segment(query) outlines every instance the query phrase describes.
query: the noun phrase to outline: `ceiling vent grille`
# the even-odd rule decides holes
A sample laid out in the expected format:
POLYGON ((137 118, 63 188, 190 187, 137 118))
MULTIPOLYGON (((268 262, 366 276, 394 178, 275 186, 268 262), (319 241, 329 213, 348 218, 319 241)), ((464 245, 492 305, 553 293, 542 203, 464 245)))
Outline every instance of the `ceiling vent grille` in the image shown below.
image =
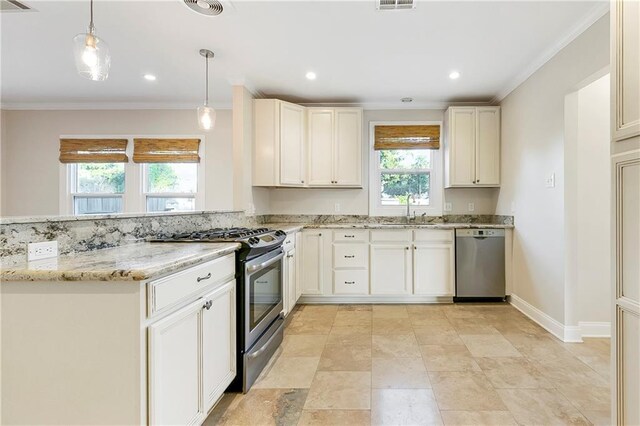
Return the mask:
POLYGON ((20 12, 34 10, 25 4, 15 0, 0 0, 0 12, 20 12))
POLYGON ((417 0, 377 0, 377 10, 406 10, 415 9, 417 0))
POLYGON ((184 0, 184 3, 195 12, 208 16, 215 16, 219 15, 223 12, 224 8, 222 3, 218 0, 184 0))

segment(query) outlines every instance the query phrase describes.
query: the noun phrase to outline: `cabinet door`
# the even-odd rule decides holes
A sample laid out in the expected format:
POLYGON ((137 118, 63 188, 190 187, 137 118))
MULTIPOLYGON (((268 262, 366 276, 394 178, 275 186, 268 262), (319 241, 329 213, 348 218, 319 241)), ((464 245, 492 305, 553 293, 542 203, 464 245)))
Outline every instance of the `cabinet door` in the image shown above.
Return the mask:
POLYGON ((362 121, 361 110, 355 109, 336 109, 335 114, 335 130, 334 183, 338 185, 349 186, 362 186, 361 168, 362 160, 362 141, 361 143, 362 121))
POLYGON ((201 317, 203 309, 202 299, 157 322, 149 327, 149 387, 150 423, 159 425, 178 424, 185 425, 198 424, 203 420, 204 412, 202 401, 200 397, 201 381, 200 367, 201 357, 201 317))
POLYGON ((442 296, 453 296, 454 286, 454 256, 452 244, 421 244, 414 246, 413 268, 414 272, 414 294, 419 295, 442 296))
POLYGON ((500 107, 478 107, 476 113, 476 133, 475 156, 475 184, 482 186, 499 186, 500 182, 500 107))
POLYGON ((301 293, 307 295, 318 295, 322 294, 322 289, 324 262, 324 245, 322 232, 313 230, 309 231, 302 231, 302 265, 300 278, 301 282, 301 293))
POLYGON ((370 272, 371 294, 376 295, 402 295, 411 294, 411 262, 410 243, 398 245, 372 244, 370 248, 371 252, 370 259, 370 272))
POLYGON ((334 111, 331 109, 311 109, 308 111, 309 141, 309 186, 331 186, 334 182, 333 160, 334 154, 334 111))
MULTIPOLYGON (((302 294, 301 277, 302 262, 299 254, 295 258, 295 300, 294 305, 296 304, 302 294)), ((302 242, 302 232, 297 232, 295 235, 295 244, 297 248, 301 248, 303 243, 302 242)), ((297 253, 302 253, 302 249, 298 249, 297 253)))
POLYGON ((201 305, 205 306, 202 315, 203 380, 205 412, 209 411, 220 397, 236 375, 236 313, 235 280, 227 283, 208 294, 201 301, 201 305))
POLYGON ((293 104, 282 102, 280 105, 280 185, 300 186, 304 185, 304 121, 304 108, 293 104))
POLYGON ((286 256, 286 263, 287 265, 286 270, 287 278, 286 276, 287 286, 287 296, 288 302, 287 304, 290 313, 293 309, 297 301, 296 294, 296 279, 297 275, 296 270, 296 249, 289 251, 286 256))
POLYGON ((450 110, 450 132, 448 141, 450 154, 449 161, 449 186, 473 186, 475 179, 475 157, 474 153, 475 149, 476 125, 476 109, 473 107, 452 107, 450 110))
POLYGON ((611 92, 612 102, 612 124, 613 140, 618 141, 640 135, 640 2, 631 0, 613 0, 611 4, 611 27, 612 49, 611 74, 612 88, 611 92))

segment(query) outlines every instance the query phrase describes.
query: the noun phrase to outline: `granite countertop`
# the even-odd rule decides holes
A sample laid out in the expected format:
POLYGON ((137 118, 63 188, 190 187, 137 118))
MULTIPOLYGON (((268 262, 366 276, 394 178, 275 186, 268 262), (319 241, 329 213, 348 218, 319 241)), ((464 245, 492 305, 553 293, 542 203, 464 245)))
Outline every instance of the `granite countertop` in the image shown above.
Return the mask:
POLYGON ((514 228, 514 224, 494 224, 472 223, 425 223, 423 224, 418 222, 409 224, 391 223, 296 223, 273 223, 262 225, 269 228, 282 230, 288 233, 298 231, 304 228, 309 229, 475 229, 480 228, 503 229, 510 229, 514 228))
POLYGON ((129 281, 133 282, 155 278, 169 274, 193 265, 212 260, 236 251, 241 245, 234 243, 152 243, 144 242, 62 256, 55 258, 3 267, 0 273, 0 280, 5 281, 129 281))

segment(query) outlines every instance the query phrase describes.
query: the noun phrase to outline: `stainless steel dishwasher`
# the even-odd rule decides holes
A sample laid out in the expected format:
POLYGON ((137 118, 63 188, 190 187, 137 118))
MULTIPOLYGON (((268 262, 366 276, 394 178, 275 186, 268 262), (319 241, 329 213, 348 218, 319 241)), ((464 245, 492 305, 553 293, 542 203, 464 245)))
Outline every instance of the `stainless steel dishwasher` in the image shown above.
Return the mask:
POLYGON ((486 299, 504 300, 505 296, 505 229, 457 229, 456 234, 456 295, 453 301, 468 301, 486 299))

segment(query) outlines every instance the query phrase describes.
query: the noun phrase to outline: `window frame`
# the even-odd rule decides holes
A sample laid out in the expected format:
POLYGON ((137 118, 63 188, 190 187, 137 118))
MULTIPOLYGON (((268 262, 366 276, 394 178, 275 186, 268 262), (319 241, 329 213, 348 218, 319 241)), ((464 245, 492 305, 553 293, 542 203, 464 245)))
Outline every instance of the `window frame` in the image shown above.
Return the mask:
MULTIPOLYGON (((120 134, 114 135, 60 135, 58 139, 71 138, 84 139, 107 138, 120 138, 128 140, 126 152, 129 161, 125 165, 125 188, 123 194, 112 194, 122 197, 123 210, 119 213, 111 213, 106 215, 131 214, 171 214, 205 210, 205 184, 206 180, 205 153, 206 139, 204 135, 150 135, 146 134, 124 135, 120 134), (146 192, 145 169, 145 163, 133 163, 134 138, 166 138, 170 139, 183 138, 196 138, 200 139, 199 149, 200 161, 197 165, 197 192, 193 194, 173 193, 167 193, 159 194, 146 192), (147 212, 147 195, 165 197, 191 195, 195 197, 194 211, 147 212)), ((59 200, 59 210, 61 215, 79 217, 89 217, 93 214, 76 215, 74 209, 74 196, 95 196, 102 197, 111 195, 104 193, 75 193, 75 189, 77 168, 75 163, 65 164, 59 163, 59 174, 60 189, 59 200)), ((94 214, 99 217, 104 214, 94 214)))
MULTIPOLYGON (((383 172, 394 172, 394 170, 381 169, 379 151, 374 150, 375 134, 375 126, 386 125, 439 125, 442 133, 442 121, 370 121, 369 126, 369 165, 369 216, 406 216, 406 205, 394 206, 382 205, 380 194, 381 188, 381 176, 383 172)), ((412 168, 409 172, 405 169, 396 171, 403 173, 430 173, 430 191, 429 196, 430 202, 429 206, 411 205, 410 209, 412 216, 414 211, 418 215, 425 213, 430 216, 441 216, 443 212, 443 167, 442 142, 441 149, 431 150, 431 169, 422 169, 418 171, 412 168)))

